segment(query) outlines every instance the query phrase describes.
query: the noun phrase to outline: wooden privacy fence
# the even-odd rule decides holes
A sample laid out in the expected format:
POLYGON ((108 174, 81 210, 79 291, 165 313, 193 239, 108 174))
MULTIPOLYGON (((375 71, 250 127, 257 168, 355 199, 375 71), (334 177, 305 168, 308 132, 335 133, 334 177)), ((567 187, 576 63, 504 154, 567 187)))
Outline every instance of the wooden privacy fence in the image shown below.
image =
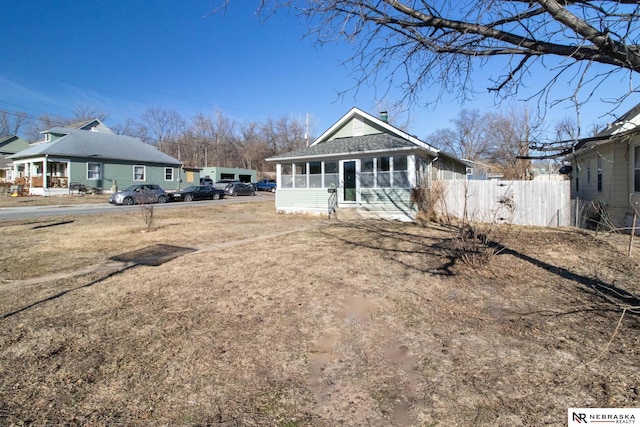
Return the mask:
POLYGON ((570 181, 490 181, 468 180, 449 180, 444 182, 442 205, 441 209, 450 216, 462 218, 466 214, 467 220, 479 222, 507 222, 518 225, 537 226, 572 226, 570 191, 570 181))

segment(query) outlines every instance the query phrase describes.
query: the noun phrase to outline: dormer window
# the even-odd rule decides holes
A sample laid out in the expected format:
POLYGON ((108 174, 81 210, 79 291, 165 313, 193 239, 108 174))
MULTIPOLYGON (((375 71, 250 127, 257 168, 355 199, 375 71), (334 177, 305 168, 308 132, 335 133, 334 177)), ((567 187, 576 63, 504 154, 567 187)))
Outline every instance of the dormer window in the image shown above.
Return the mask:
POLYGON ((46 142, 50 142, 51 140, 51 135, 47 133, 45 134, 44 135, 44 141, 46 142))

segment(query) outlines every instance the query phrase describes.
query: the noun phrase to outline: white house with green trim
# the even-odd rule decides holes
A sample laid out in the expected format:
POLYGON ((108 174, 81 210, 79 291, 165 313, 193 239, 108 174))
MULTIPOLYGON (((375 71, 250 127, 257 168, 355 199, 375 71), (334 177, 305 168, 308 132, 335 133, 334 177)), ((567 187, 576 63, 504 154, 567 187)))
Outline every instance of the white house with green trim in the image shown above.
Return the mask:
POLYGON ((115 134, 96 119, 82 124, 65 127, 56 127, 42 132, 44 139, 9 157, 13 163, 13 177, 24 181, 29 190, 29 194, 44 196, 69 193, 70 188, 75 184, 106 191, 110 191, 116 187, 120 189, 136 184, 146 183, 159 185, 166 190, 175 190, 179 188, 181 176, 181 162, 136 138, 115 134))
POLYGON ((412 220, 417 212, 411 201, 411 193, 413 188, 426 186, 431 179, 466 179, 467 163, 389 124, 384 116, 375 117, 357 108, 353 108, 311 144, 307 148, 271 157, 267 161, 276 162, 277 178, 276 208, 279 212, 298 213, 329 214, 337 209, 357 209, 362 215, 403 220, 412 220))

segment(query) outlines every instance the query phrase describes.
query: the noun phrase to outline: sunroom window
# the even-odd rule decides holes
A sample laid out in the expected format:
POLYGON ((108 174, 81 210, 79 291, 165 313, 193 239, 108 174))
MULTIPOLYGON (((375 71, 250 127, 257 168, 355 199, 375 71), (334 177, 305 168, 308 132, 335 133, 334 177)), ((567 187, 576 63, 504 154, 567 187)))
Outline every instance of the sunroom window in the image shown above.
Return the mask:
POLYGON ((360 185, 363 188, 373 188, 375 184, 374 165, 374 158, 365 158, 361 160, 360 185))
POLYGON ((338 162, 324 162, 324 185, 327 189, 332 187, 337 188, 339 185, 339 175, 338 162))
POLYGON ((409 188, 410 186, 408 173, 407 160, 407 156, 393 156, 393 188, 409 188))
POLYGON ((390 157, 379 157, 377 160, 377 177, 376 175, 377 183, 376 187, 385 188, 391 187, 390 162, 390 157))
POLYGON ((316 162, 309 162, 309 188, 322 188, 322 162, 318 161, 316 162))
POLYGON ((306 163, 295 163, 294 166, 294 172, 295 188, 307 188, 307 167, 306 163))
POLYGON ((292 164, 283 164, 281 168, 281 179, 282 181, 281 186, 284 188, 292 188, 293 186, 292 164))

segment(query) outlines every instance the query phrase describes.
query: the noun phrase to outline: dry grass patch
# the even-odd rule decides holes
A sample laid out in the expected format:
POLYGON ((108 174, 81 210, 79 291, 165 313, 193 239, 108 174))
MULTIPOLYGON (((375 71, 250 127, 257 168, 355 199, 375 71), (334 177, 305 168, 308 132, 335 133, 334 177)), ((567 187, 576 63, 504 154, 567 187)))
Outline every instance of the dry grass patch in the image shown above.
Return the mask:
MULTIPOLYGON (((610 339, 621 312, 592 286, 597 277, 638 294, 638 265, 591 235, 566 231, 545 232, 522 230, 490 269, 478 274, 447 256, 447 231, 417 225, 379 221, 341 222, 275 214, 270 203, 186 209, 181 213, 159 212, 157 232, 139 233, 144 224, 126 217, 94 218, 95 230, 78 217, 69 226, 92 234, 82 245, 66 247, 79 259, 104 261, 112 255, 158 243, 201 249, 156 267, 138 266, 108 277, 99 273, 22 287, 19 281, 0 283, 0 312, 5 313, 66 288, 72 291, 3 319, 0 334, 0 419, 1 423, 112 425, 317 425, 564 425, 568 406, 637 406, 640 387, 637 316, 627 316, 606 356, 590 364, 610 339), (580 251, 580 264, 572 255, 580 251)), ((12 242, 24 250, 37 241, 64 240, 65 226, 47 228, 12 242)), ((37 258, 25 255, 16 262, 37 262, 37 258)), ((43 265, 40 275, 60 271, 43 265)))

